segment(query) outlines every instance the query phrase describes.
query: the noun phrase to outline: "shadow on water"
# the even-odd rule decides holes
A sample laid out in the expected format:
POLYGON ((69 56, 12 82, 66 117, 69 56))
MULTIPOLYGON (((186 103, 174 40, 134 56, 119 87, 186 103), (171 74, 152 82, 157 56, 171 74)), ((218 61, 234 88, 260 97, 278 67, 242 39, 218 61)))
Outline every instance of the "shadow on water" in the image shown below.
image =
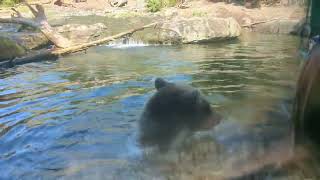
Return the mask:
POLYGON ((186 179, 217 178, 237 176, 255 169, 265 162, 280 159, 289 154, 291 148, 289 111, 298 68, 298 62, 295 57, 299 40, 293 36, 254 35, 244 36, 238 41, 225 43, 198 45, 129 47, 124 48, 101 46, 90 49, 85 53, 80 53, 62 58, 58 61, 28 64, 9 69, 1 73, 0 88, 0 169, 6 169, 0 173, 0 179, 152 179, 186 179), (154 91, 153 79, 160 76, 172 81, 189 83, 200 89, 216 109, 224 115, 225 120, 211 132, 196 135, 192 146, 179 160, 175 154, 161 155, 143 152, 136 144, 137 121, 145 103, 154 91), (203 155, 194 157, 195 151, 203 155))

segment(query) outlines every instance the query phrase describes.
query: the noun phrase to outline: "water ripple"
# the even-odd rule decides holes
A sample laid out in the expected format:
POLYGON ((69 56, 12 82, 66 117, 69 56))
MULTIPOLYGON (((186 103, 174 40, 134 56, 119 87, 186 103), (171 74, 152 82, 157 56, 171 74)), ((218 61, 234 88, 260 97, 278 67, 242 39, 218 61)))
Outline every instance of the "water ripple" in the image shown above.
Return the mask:
MULTIPOLYGON (((137 130, 137 121, 145 103, 155 90, 153 82, 156 77, 162 77, 170 81, 188 83, 200 89, 213 105, 230 119, 237 119, 236 124, 225 125, 218 129, 217 139, 222 141, 230 151, 235 151, 241 142, 255 141, 260 138, 249 138, 247 133, 242 131, 242 123, 249 122, 259 122, 266 118, 264 111, 274 109, 276 101, 291 96, 290 90, 296 80, 297 64, 292 54, 295 49, 297 40, 290 36, 266 36, 246 37, 238 41, 226 42, 215 44, 175 46, 152 46, 129 48, 123 47, 119 49, 102 46, 88 50, 86 54, 78 53, 71 56, 64 57, 55 62, 45 62, 28 64, 19 66, 0 73, 0 169, 7 169, 0 175, 0 179, 73 179, 87 179, 84 177, 97 177, 105 175, 117 174, 122 167, 126 173, 130 175, 127 162, 132 160, 129 154, 139 154, 138 147, 133 141, 128 146, 128 141, 137 130), (239 128, 239 132, 232 133, 224 128, 239 128)), ((253 143, 251 148, 261 147, 253 143)), ((130 179, 140 179, 134 177, 130 179)))

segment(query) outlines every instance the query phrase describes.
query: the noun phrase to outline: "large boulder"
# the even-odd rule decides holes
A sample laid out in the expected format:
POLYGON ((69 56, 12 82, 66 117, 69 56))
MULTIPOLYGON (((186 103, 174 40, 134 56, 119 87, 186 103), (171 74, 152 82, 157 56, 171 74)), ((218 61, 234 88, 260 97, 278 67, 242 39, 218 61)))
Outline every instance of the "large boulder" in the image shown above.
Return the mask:
POLYGON ((95 24, 88 25, 80 24, 69 24, 57 27, 55 27, 55 31, 56 30, 74 43, 85 43, 96 39, 102 34, 106 31, 107 27, 102 23, 97 23, 95 24))
POLYGON ((303 21, 301 20, 295 20, 286 19, 282 20, 277 20, 259 24, 253 26, 251 30, 254 32, 264 33, 279 34, 298 34, 302 27, 303 23, 303 21))
POLYGON ((240 35, 241 31, 241 27, 235 19, 231 18, 220 18, 210 17, 212 18, 204 17, 195 17, 191 18, 175 18, 164 23, 158 26, 154 29, 148 29, 141 32, 135 33, 135 38, 142 39, 144 42, 165 44, 188 43, 194 43, 213 42, 230 39, 236 38, 240 35))
POLYGON ((24 48, 15 41, 6 37, 0 35, 0 62, 5 60, 9 60, 14 58, 17 57, 23 56, 26 52, 24 48))
POLYGON ((37 49, 41 48, 49 44, 49 40, 40 32, 11 32, 6 34, 6 36, 10 39, 16 42, 28 50, 37 49))
POLYGON ((178 33, 182 38, 182 42, 185 43, 210 42, 213 42, 217 40, 235 38, 239 36, 241 31, 241 27, 240 26, 235 19, 231 18, 208 18, 194 17, 196 18, 182 19, 178 19, 168 22, 164 23, 161 28, 166 29, 172 30, 178 33))
POLYGON ((133 39, 136 41, 140 41, 144 43, 151 44, 181 44, 182 42, 182 36, 173 30, 161 29, 158 27, 154 28, 156 29, 151 28, 145 29, 144 30, 135 32, 132 36, 132 40, 133 39))
POLYGON ((11 59, 15 57, 19 57, 25 55, 28 50, 30 50, 40 48, 48 44, 49 43, 48 39, 41 33, 39 32, 1 32, 0 35, 0 61, 11 59))

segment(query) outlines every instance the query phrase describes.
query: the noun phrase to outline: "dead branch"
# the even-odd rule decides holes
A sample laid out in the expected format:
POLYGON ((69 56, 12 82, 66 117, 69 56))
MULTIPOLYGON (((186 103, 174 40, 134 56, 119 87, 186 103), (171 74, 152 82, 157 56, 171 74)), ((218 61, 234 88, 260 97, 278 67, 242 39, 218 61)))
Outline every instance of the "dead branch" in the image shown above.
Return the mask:
POLYGON ((38 29, 39 27, 37 23, 30 19, 23 18, 13 17, 9 19, 5 18, 0 18, 0 23, 9 23, 20 24, 36 28, 38 29))
POLYGON ((31 4, 29 5, 42 4, 51 4, 52 0, 48 0, 46 1, 42 1, 39 3, 40 2, 31 4))
MULTIPOLYGON (((32 6, 38 4, 44 5, 49 4, 53 3, 52 2, 52 0, 43 1, 39 0, 41 1, 35 1, 27 3, 32 6)), ((17 4, 13 7, 17 7, 16 8, 20 6, 25 5, 25 2, 22 2, 17 4)))
POLYGON ((278 18, 273 19, 267 20, 255 22, 248 24, 240 26, 242 27, 251 27, 255 25, 266 23, 278 20, 281 20, 278 18))
MULTIPOLYGON (((25 1, 22 1, 29 9, 36 18, 37 18, 38 15, 36 10, 30 5, 25 1)), ((36 5, 38 5, 37 3, 36 5)))
POLYGON ((51 26, 49 24, 46 17, 44 9, 41 5, 37 4, 36 3, 35 8, 26 2, 23 2, 29 9, 35 17, 32 19, 30 19, 22 17, 21 13, 16 10, 17 9, 12 9, 16 15, 12 15, 11 19, 6 19, 0 18, 0 23, 13 23, 26 25, 40 30, 56 47, 60 48, 64 48, 72 46, 72 45, 71 41, 67 39, 57 32, 55 32, 51 26))
POLYGON ((21 13, 14 8, 11 8, 11 9, 14 13, 10 16, 13 17, 20 17, 18 18, 22 17, 21 13))
POLYGON ((60 49, 53 51, 52 53, 56 55, 62 55, 74 52, 80 50, 84 50, 90 47, 95 46, 109 42, 122 37, 133 34, 134 32, 138 31, 155 26, 158 23, 153 23, 137 28, 124 32, 111 36, 107 37, 94 41, 91 42, 78 45, 69 47, 68 48, 60 49))
POLYGON ((10 66, 13 64, 18 64, 25 63, 33 61, 36 61, 40 59, 45 59, 48 57, 56 57, 58 56, 85 50, 90 47, 95 46, 109 42, 122 37, 130 35, 137 31, 143 30, 143 29, 151 27, 155 27, 158 23, 153 23, 140 27, 133 29, 111 36, 107 37, 94 41, 77 45, 71 44, 71 41, 65 38, 57 32, 56 33, 49 24, 45 15, 44 9, 41 5, 37 4, 34 9, 32 6, 25 2, 26 6, 28 7, 35 17, 34 19, 29 19, 22 17, 18 11, 14 10, 17 14, 16 17, 12 17, 11 19, 0 19, 0 23, 14 23, 21 24, 33 27, 38 29, 55 45, 56 49, 45 50, 34 53, 20 58, 16 58, 13 60, 7 62, 10 66))
POLYGON ((76 7, 72 4, 66 3, 61 0, 56 0, 54 3, 54 5, 66 7, 71 7, 75 8, 76 7))
POLYGON ((13 67, 11 66, 27 63, 45 59, 47 59, 55 57, 55 58, 61 55, 64 55, 81 51, 88 49, 90 47, 95 46, 109 42, 119 38, 127 36, 133 34, 134 32, 142 30, 146 28, 154 27, 157 23, 152 23, 147 25, 137 28, 108 37, 87 43, 82 44, 68 47, 67 48, 63 48, 51 50, 44 50, 30 54, 27 55, 23 57, 13 59, 13 60, 2 63, 2 65, 0 62, 0 67, 13 67))

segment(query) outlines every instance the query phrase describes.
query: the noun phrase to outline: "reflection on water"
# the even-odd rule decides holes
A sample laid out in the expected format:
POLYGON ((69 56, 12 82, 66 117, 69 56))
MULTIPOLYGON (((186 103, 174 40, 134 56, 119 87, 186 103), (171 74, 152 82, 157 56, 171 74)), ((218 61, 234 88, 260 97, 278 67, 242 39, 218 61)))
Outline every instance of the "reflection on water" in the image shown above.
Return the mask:
POLYGON ((290 151, 289 124, 288 116, 290 111, 289 106, 297 73, 298 61, 294 58, 299 40, 292 36, 250 35, 233 42, 204 45, 156 46, 121 48, 113 48, 102 46, 91 49, 86 52, 64 57, 54 62, 33 63, 9 69, 0 73, 0 179, 168 179, 204 179, 208 177, 223 177, 236 176, 240 173, 250 171, 260 164, 282 158, 290 151), (216 109, 224 115, 225 119, 215 130, 195 136, 189 151, 181 155, 169 154, 165 156, 144 152, 136 145, 135 138, 137 121, 145 103, 154 91, 153 79, 160 76, 170 81, 190 83, 201 90, 216 109), (194 155, 194 152, 199 152, 200 156, 194 155))

